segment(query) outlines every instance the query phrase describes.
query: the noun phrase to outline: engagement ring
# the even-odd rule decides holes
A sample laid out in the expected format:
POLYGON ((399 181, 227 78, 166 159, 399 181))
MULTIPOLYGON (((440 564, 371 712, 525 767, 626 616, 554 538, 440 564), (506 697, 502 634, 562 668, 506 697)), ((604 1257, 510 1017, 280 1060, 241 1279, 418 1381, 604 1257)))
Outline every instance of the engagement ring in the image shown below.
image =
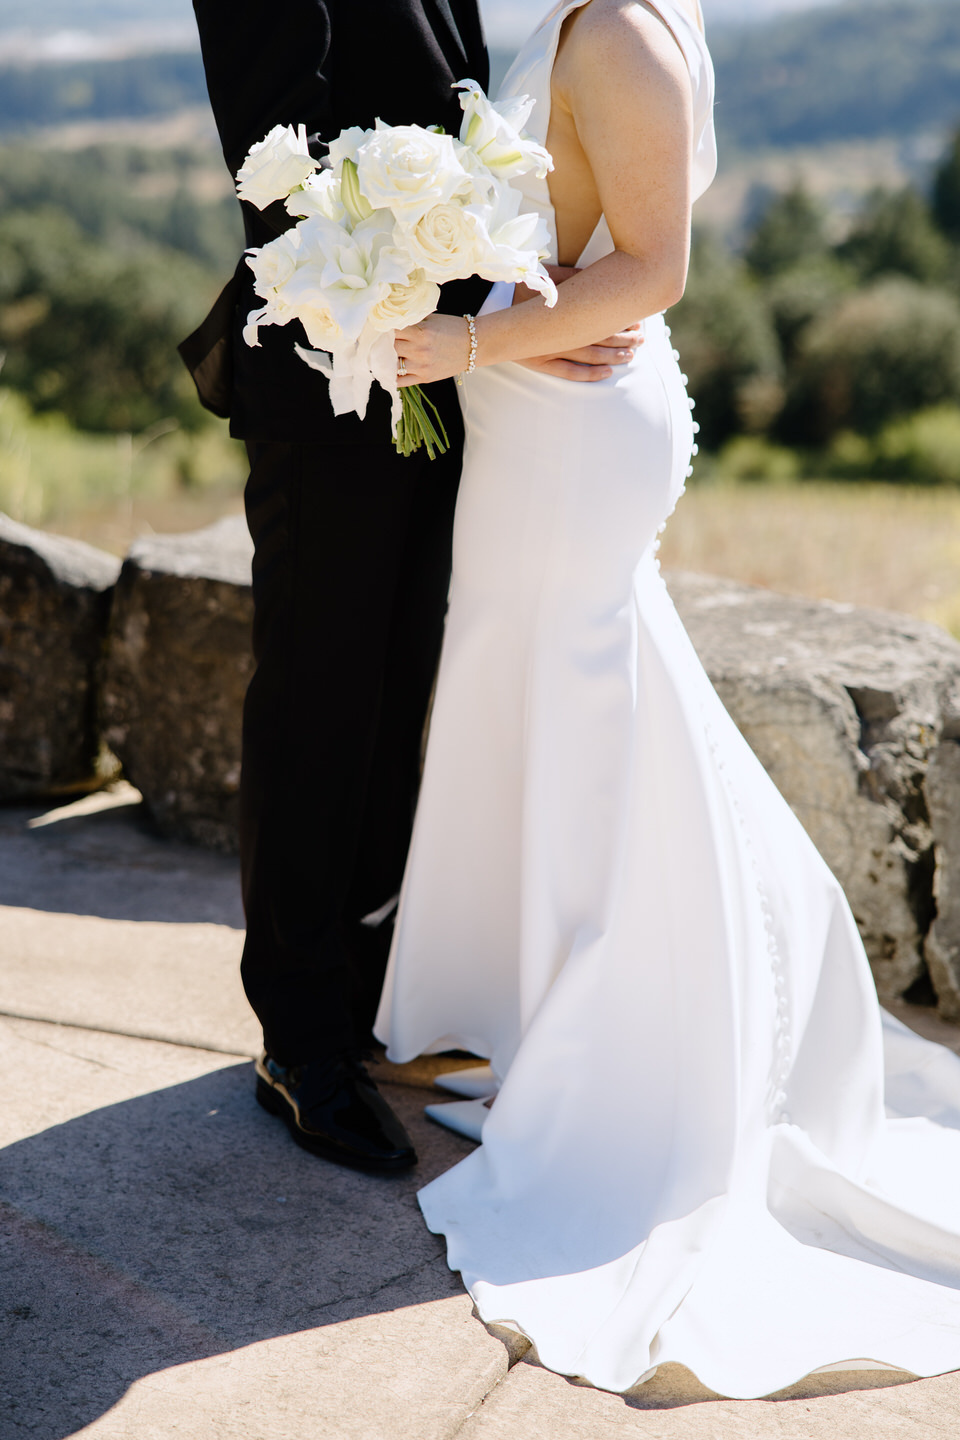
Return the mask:
POLYGON ((398 376, 402 377, 406 375, 406 366, 404 357, 400 356, 398 359, 398 376))

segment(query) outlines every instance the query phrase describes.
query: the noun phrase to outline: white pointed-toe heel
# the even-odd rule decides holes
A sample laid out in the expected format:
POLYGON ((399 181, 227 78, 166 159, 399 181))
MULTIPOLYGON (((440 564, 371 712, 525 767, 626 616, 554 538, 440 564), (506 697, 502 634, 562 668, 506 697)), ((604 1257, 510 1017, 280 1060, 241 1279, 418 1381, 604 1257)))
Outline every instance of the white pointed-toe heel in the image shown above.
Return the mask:
POLYGON ((433 1082, 435 1087, 468 1099, 486 1099, 496 1094, 499 1088, 499 1082, 488 1064, 474 1067, 447 1072, 436 1077, 433 1082))
POLYGON ((436 1123, 477 1143, 481 1142, 483 1126, 490 1112, 481 1098, 427 1105, 424 1114, 436 1123))

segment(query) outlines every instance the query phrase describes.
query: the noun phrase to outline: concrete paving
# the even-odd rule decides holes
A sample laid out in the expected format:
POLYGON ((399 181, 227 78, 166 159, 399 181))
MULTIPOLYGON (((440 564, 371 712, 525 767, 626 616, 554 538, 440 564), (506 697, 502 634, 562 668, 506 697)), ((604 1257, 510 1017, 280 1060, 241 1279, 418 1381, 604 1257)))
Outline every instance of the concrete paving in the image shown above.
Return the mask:
MULTIPOLYGON (((128 787, 66 807, 0 810, 0 1045, 6 1077, 0 1125, 0 1440, 61 1440, 74 1435, 119 1440, 587 1440, 634 1434, 655 1440, 722 1440, 769 1436, 787 1440, 953 1436, 960 1422, 960 1375, 918 1382, 890 1373, 824 1375, 764 1402, 731 1402, 713 1396, 675 1366, 626 1397, 607 1395, 542 1370, 521 1338, 484 1328, 444 1261, 442 1243, 425 1230, 415 1202, 416 1188, 469 1152, 469 1144, 424 1121, 425 1088, 449 1061, 428 1058, 404 1068, 378 1064, 377 1075, 413 1133, 422 1161, 414 1174, 386 1179, 358 1175, 304 1155, 254 1102, 250 1059, 258 1038, 235 973, 242 940, 235 862, 161 840, 151 831, 128 787)), ((904 1011, 907 1019, 956 1044, 960 1034, 926 1012, 904 1011)))

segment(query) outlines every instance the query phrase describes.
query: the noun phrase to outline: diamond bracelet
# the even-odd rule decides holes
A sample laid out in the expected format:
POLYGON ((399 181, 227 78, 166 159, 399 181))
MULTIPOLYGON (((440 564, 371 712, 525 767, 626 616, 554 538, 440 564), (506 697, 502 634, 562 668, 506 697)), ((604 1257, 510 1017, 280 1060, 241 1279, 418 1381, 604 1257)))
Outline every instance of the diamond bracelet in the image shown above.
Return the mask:
POLYGON ((463 317, 468 325, 470 345, 468 364, 465 371, 457 375, 457 384, 463 386, 463 373, 470 374, 475 371, 478 345, 475 317, 470 314, 464 314, 463 317))

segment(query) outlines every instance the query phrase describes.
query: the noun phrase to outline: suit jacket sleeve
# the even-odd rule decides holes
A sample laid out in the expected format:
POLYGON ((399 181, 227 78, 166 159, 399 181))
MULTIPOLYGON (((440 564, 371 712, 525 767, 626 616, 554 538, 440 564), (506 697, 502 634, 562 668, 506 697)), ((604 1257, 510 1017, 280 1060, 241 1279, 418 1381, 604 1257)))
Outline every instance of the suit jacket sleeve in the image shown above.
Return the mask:
POLYGON ((331 88, 329 70, 331 39, 331 18, 326 0, 273 0, 269 7, 260 0, 194 0, 209 94, 227 166, 235 178, 251 146, 277 124, 294 125, 305 124, 315 153, 322 153, 322 142, 331 139, 331 88))

